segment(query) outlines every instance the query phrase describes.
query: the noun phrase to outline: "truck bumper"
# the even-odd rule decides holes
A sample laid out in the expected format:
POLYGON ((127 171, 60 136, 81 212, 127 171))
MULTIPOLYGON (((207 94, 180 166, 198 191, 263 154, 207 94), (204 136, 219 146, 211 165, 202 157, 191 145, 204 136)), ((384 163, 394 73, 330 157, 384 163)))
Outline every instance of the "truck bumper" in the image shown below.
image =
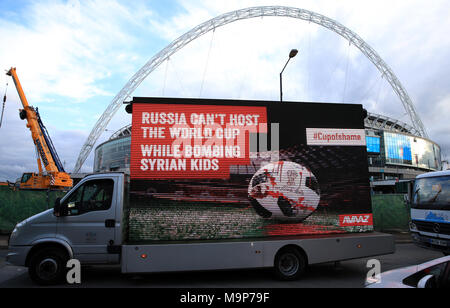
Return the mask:
POLYGON ((12 265, 19 266, 25 266, 26 258, 31 246, 9 246, 9 251, 6 257, 6 262, 12 265))
POLYGON ((420 234, 421 233, 415 232, 411 232, 411 235, 414 243, 418 246, 425 248, 443 252, 449 255, 450 251, 450 239, 432 237, 420 234))

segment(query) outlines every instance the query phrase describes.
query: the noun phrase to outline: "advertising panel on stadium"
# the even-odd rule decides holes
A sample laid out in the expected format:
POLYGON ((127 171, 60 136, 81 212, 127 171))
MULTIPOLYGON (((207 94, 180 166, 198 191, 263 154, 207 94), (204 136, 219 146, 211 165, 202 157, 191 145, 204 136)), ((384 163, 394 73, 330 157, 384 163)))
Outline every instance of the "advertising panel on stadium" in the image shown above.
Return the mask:
POLYGON ((343 104, 194 99, 162 98, 134 98, 131 106, 132 120, 130 172, 131 178, 130 193, 129 234, 131 240, 164 240, 225 239, 291 235, 344 233, 373 231, 373 227, 364 122, 366 112, 361 105, 343 104))

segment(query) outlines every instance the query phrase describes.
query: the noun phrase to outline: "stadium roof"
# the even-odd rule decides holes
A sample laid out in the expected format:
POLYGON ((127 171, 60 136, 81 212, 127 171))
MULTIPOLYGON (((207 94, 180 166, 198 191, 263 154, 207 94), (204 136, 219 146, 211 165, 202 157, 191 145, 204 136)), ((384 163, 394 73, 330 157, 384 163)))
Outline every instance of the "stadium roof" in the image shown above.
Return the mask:
POLYGON ((400 133, 404 133, 411 134, 416 136, 420 136, 419 132, 415 128, 410 125, 395 119, 377 114, 373 113, 369 113, 365 119, 365 127, 370 129, 390 131, 400 133))

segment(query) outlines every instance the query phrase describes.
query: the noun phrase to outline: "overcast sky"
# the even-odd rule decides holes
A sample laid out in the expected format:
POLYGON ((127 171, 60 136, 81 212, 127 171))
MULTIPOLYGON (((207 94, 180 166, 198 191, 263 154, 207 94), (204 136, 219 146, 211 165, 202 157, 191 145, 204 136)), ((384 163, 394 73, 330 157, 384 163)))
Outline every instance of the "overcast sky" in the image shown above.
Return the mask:
MULTIPOLYGON (((0 2, 0 67, 3 71, 15 66, 30 104, 38 108, 67 171, 72 171, 82 145, 101 114, 129 79, 151 58, 174 40, 199 24, 224 13, 248 7, 274 4, 305 9, 324 15, 341 23, 364 39, 392 69, 409 94, 432 140, 441 146, 444 160, 450 158, 449 120, 450 104, 450 34, 450 2, 443 0, 398 0, 394 1, 322 0, 287 1, 239 0, 216 1, 212 0, 82 1, 46 1, 4 0, 0 2)), ((284 99, 294 101, 342 102, 363 104, 368 111, 389 116, 410 124, 410 120, 397 96, 372 63, 354 46, 335 33, 315 24, 291 18, 263 17, 233 23, 208 33, 184 47, 150 74, 135 92, 133 96, 192 97, 279 100, 279 74, 292 47, 299 50, 299 55, 290 62, 283 75, 284 99)), ((1 74, 0 79, 0 92, 3 96, 8 82, 5 112, 0 132, 0 181, 17 179, 23 172, 37 171, 36 156, 30 133, 18 116, 21 105, 11 78, 1 74)), ((105 140, 115 131, 132 121, 122 107, 114 117, 96 145, 105 140)), ((93 151, 81 171, 92 172, 93 151)))

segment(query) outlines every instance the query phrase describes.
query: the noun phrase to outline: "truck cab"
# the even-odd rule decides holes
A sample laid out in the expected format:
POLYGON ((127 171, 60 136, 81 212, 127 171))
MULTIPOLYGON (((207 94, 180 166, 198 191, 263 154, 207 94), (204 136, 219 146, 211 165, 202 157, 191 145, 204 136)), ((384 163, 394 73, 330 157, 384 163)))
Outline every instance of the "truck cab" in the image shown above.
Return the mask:
POLYGON ((450 253, 450 170, 440 171, 427 173, 417 176, 409 195, 409 199, 411 207, 411 217, 410 230, 414 241, 418 246, 440 251, 447 255, 450 253))
POLYGON ((121 246, 122 236, 122 230, 121 225, 124 183, 125 175, 121 173, 109 173, 92 175, 83 179, 62 198, 56 200, 54 209, 50 209, 27 219, 17 224, 10 237, 9 244, 10 251, 7 257, 7 261, 15 265, 29 267, 30 277, 39 283, 54 282, 55 278, 62 280, 66 261, 73 258, 77 259, 83 264, 112 264, 119 263, 119 255, 116 248, 121 246))

